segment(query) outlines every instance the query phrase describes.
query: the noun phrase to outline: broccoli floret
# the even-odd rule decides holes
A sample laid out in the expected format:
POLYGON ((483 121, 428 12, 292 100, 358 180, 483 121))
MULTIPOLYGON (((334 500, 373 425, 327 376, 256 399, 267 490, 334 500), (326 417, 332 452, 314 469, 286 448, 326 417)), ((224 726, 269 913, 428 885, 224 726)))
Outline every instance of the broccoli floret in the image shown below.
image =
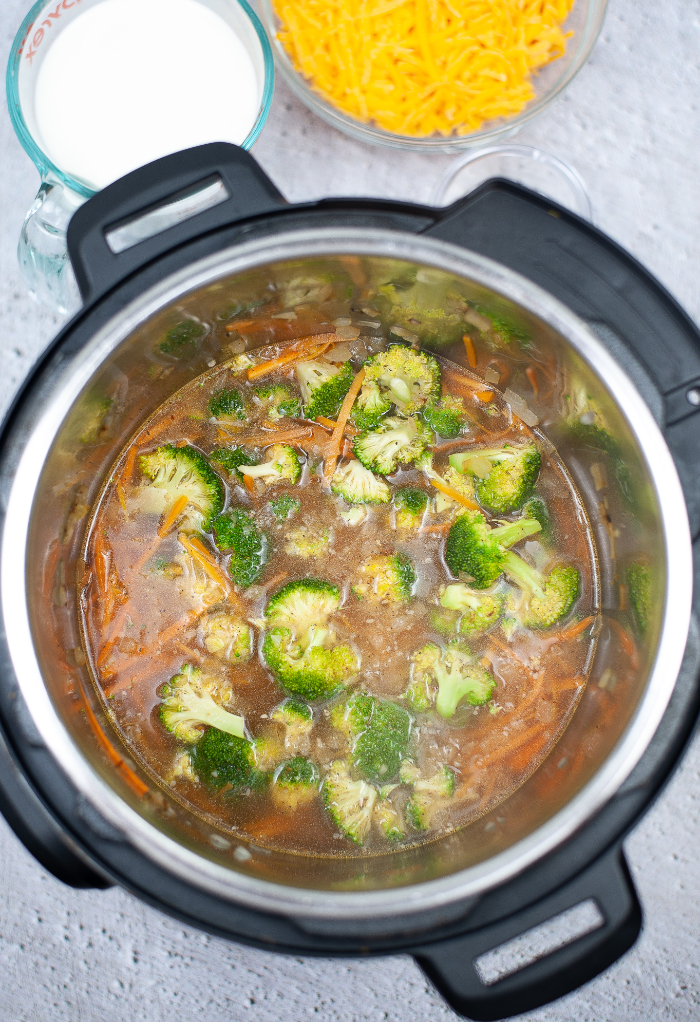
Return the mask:
POLYGON ((140 456, 139 461, 142 473, 150 480, 150 487, 162 494, 162 511, 168 510, 183 496, 187 498, 189 506, 195 509, 195 513, 188 516, 181 527, 187 531, 201 529, 208 531, 214 517, 220 513, 224 505, 224 486, 219 476, 215 473, 202 453, 191 446, 175 447, 169 443, 149 454, 140 456))
POLYGON ((238 479, 243 480, 243 476, 240 471, 241 466, 252 466, 258 464, 258 460, 255 455, 248 451, 243 447, 234 447, 232 448, 218 448, 213 451, 210 456, 210 460, 218 464, 230 475, 235 475, 238 479))
POLYGON ((411 763, 403 763, 401 769, 401 782, 412 786, 412 793, 406 808, 406 819, 416 831, 425 831, 429 830, 435 813, 445 806, 446 802, 455 794, 455 773, 449 766, 440 766, 432 776, 423 778, 417 767, 411 763))
POLYGON ((388 305, 384 313, 385 321, 394 324, 418 337, 422 344, 443 348, 450 344, 461 341, 466 325, 461 307, 464 303, 455 295, 451 293, 453 286, 443 274, 443 279, 413 280, 407 287, 405 282, 394 280, 380 287, 379 303, 388 305))
POLYGON ((113 404, 112 398, 99 394, 93 394, 81 403, 80 412, 80 443, 88 445, 97 443, 105 431, 105 421, 113 404))
POLYGON ((551 519, 546 504, 540 498, 532 497, 523 504, 523 515, 529 518, 533 518, 539 522, 541 526, 541 531, 538 537, 543 544, 548 545, 553 542, 553 528, 551 519))
POLYGON ((352 409, 351 420, 359 430, 365 430, 373 428, 377 425, 380 419, 390 411, 392 402, 389 397, 382 393, 377 382, 373 381, 368 383, 364 383, 352 409))
POLYGON ((433 431, 441 437, 447 439, 453 439, 460 435, 466 428, 465 417, 466 413, 462 399, 445 394, 440 401, 429 401, 423 412, 423 418, 433 431))
POLYGON ((652 609, 652 576, 649 564, 643 561, 638 561, 630 564, 627 570, 627 578, 629 601, 635 623, 639 632, 644 635, 647 630, 652 609))
POLYGON ((578 570, 571 565, 558 564, 545 576, 517 555, 510 551, 505 554, 503 567, 510 578, 524 591, 526 606, 521 621, 526 627, 544 629, 553 625, 564 617, 571 609, 579 594, 580 578, 578 570))
POLYGON ((304 751, 308 744, 310 734, 314 725, 313 712, 309 706, 295 699, 288 698, 273 711, 271 719, 284 726, 284 746, 286 750, 300 753, 304 751))
POLYGON ((296 756, 281 765, 275 773, 271 793, 274 801, 279 807, 288 812, 294 812, 300 808, 310 804, 319 793, 320 773, 317 766, 309 760, 301 756, 296 756))
POLYGON ((375 381, 379 386, 380 390, 396 407, 402 414, 407 415, 422 408, 430 399, 437 399, 440 394, 440 369, 436 360, 430 356, 402 345, 392 345, 386 351, 374 356, 365 363, 365 386, 375 381))
POLYGON ((295 516, 301 510, 301 501, 286 494, 270 501, 270 507, 275 517, 279 520, 285 520, 295 516))
POLYGON ((348 502, 357 504, 386 503, 390 500, 390 489, 387 483, 362 465, 358 460, 354 459, 343 463, 335 472, 331 480, 331 488, 332 492, 343 497, 348 502))
POLYGON ((386 417, 376 428, 360 433, 353 441, 354 452, 359 461, 367 468, 382 475, 393 474, 401 464, 409 465, 423 454, 430 437, 429 432, 424 425, 414 418, 386 417))
POLYGON ((333 763, 323 783, 323 794, 325 807, 330 817, 341 832, 356 845, 361 846, 368 835, 371 827, 373 811, 378 796, 375 788, 363 780, 354 780, 347 765, 341 761, 333 763))
POLYGON ((209 415, 216 419, 226 421, 245 421, 247 417, 243 398, 237 389, 222 389, 211 396, 208 405, 209 415))
POLYGON ((296 365, 296 372, 304 403, 304 415, 311 420, 321 416, 332 418, 337 414, 344 398, 354 378, 354 374, 351 364, 347 362, 338 367, 320 361, 305 361, 296 365))
POLYGON ((232 508, 217 517, 213 523, 213 530, 217 547, 224 553, 231 553, 229 572, 235 583, 245 588, 257 581, 261 574, 268 557, 268 543, 266 535, 258 529, 250 515, 242 509, 232 508))
POLYGON ((360 524, 365 521, 368 515, 367 509, 362 506, 355 506, 348 510, 340 512, 340 517, 348 526, 352 527, 360 524))
POLYGON ((288 628, 296 640, 303 643, 310 629, 324 627, 330 616, 339 609, 341 598, 341 592, 338 586, 321 579, 307 578, 286 583, 269 601, 265 611, 265 616, 271 628, 288 628))
MULTIPOLYGON (((435 696, 435 708, 439 715, 446 719, 453 717, 460 703, 464 700, 471 706, 480 706, 491 698, 496 682, 491 673, 477 663, 466 648, 455 642, 449 644, 446 650, 430 642, 412 655, 411 684, 417 684, 417 690, 421 692, 420 685, 425 682, 427 697, 435 696)), ((410 702, 416 700, 415 689, 408 697, 410 702)))
POLYGON ((236 795, 261 791, 269 782, 269 774, 259 769, 256 760, 253 744, 244 738, 233 736, 212 726, 193 748, 191 757, 193 770, 199 778, 212 788, 219 789, 229 785, 236 795))
POLYGON ((230 664, 245 663, 252 655, 251 629, 248 624, 233 614, 224 611, 220 611, 206 617, 203 624, 203 643, 208 652, 220 659, 230 664))
POLYGON ((403 553, 389 555, 378 555, 361 566, 360 571, 362 578, 351 588, 357 599, 367 599, 371 602, 386 604, 406 602, 410 600, 417 577, 411 560, 403 553))
POLYGON ((379 827, 388 841, 395 843, 403 840, 406 836, 406 830, 402 816, 390 800, 389 795, 394 786, 389 785, 379 791, 379 797, 375 804, 373 817, 375 822, 379 827))
POLYGON ((420 526, 428 506, 428 495, 424 490, 413 488, 403 488, 395 492, 394 503, 396 510, 396 527, 401 530, 414 530, 420 526))
POLYGON ((457 611, 461 616, 456 630, 462 635, 467 636, 484 632, 494 626, 502 616, 504 604, 504 597, 500 594, 488 594, 472 590, 463 583, 457 583, 446 586, 440 597, 441 607, 453 611, 457 611))
POLYGON ((274 444, 267 452, 266 460, 259 464, 251 466, 242 465, 239 469, 240 474, 253 479, 262 479, 268 486, 285 481, 294 484, 299 480, 302 469, 302 463, 295 449, 287 444, 274 444))
POLYGON ((449 464, 460 473, 468 473, 477 477, 476 492, 481 505, 495 514, 506 514, 520 509, 530 495, 537 480, 541 465, 541 455, 533 444, 519 447, 504 446, 498 449, 484 449, 450 455, 449 464))
POLYGON ((255 394, 264 406, 267 419, 274 421, 286 417, 296 417, 301 415, 301 401, 285 383, 274 383, 256 389, 255 394))
POLYGON ((212 726, 223 732, 241 738, 245 738, 245 723, 243 717, 226 711, 219 702, 230 700, 233 691, 213 678, 202 674, 201 670, 185 663, 179 672, 160 688, 159 693, 162 700, 159 709, 159 716, 163 726, 180 741, 190 744, 200 740, 204 726, 212 726))
POLYGON ((206 325, 194 320, 186 320, 171 328, 165 335, 164 339, 158 346, 161 353, 175 357, 183 357, 193 353, 197 342, 207 331, 206 325))
POLYGON ((328 629, 312 626, 306 634, 304 645, 293 641, 291 629, 277 627, 268 632, 264 640, 262 650, 263 658, 279 683, 289 692, 309 702, 319 699, 327 699, 344 687, 355 677, 359 668, 358 658, 349 646, 343 645, 327 648, 322 645, 328 637, 328 629))
POLYGON ((491 529, 479 512, 468 512, 455 519, 448 535, 444 556, 448 567, 456 577, 464 573, 471 578, 473 587, 477 589, 490 588, 503 571, 506 548, 540 531, 541 525, 535 519, 522 518, 506 525, 491 529))
POLYGON ((350 764, 368 780, 383 784, 391 781, 397 774, 407 746, 411 727, 411 718, 407 711, 393 702, 381 700, 365 693, 356 693, 347 702, 334 707, 331 716, 331 723, 342 732, 350 742, 351 755, 350 764))
POLYGON ((325 553, 330 543, 331 534, 329 529, 315 530, 307 526, 301 526, 297 529, 293 530, 287 534, 284 549, 287 554, 304 558, 319 557, 325 553))

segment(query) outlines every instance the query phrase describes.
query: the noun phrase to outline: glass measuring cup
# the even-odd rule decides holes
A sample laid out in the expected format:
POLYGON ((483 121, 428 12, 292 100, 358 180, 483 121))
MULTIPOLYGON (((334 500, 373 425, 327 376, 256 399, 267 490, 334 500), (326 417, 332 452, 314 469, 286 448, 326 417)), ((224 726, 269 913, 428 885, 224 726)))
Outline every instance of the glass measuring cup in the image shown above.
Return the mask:
MULTIPOLYGON (((21 144, 38 169, 41 181, 36 197, 24 220, 18 245, 18 258, 22 275, 31 295, 63 313, 75 311, 81 304, 66 247, 67 226, 75 210, 95 193, 95 188, 57 166, 43 150, 35 114, 35 93, 40 69, 53 41, 82 13, 105 0, 38 0, 26 16, 14 39, 7 67, 6 84, 8 106, 12 123, 21 144)), ((257 119, 241 147, 249 149, 258 137, 266 120, 272 100, 274 76, 272 53, 263 27, 246 0, 197 0, 224 20, 236 33, 247 49, 262 85, 262 94, 257 119)))

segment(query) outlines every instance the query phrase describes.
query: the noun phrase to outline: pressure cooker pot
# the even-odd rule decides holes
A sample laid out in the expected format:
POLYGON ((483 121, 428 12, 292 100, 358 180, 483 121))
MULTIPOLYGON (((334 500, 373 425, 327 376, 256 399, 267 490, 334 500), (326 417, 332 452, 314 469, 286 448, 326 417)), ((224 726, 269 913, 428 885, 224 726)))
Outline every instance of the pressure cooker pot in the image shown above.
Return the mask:
POLYGON ((693 551, 683 481, 696 530, 699 509, 686 452, 697 427, 690 390, 700 372, 698 339, 691 324, 645 273, 590 226, 523 189, 495 181, 446 210, 354 199, 289 207, 250 157, 236 147, 216 144, 168 157, 111 185, 74 214, 68 246, 86 306, 54 342, 25 385, 5 424, 2 451, 2 644, 3 812, 27 845, 55 875, 79 887, 120 883, 160 908, 215 933, 254 945, 299 954, 378 954, 409 950, 455 1009, 474 1019, 501 1018, 547 1002, 600 972, 634 942, 642 919, 619 843, 671 770, 695 720, 697 652, 692 612, 693 551), (80 606, 90 517, 128 441, 175 392, 221 364, 244 371, 261 346, 277 352, 305 332, 331 329, 337 295, 377 349, 392 341, 420 347, 480 378, 539 439, 558 450, 590 541, 592 613, 579 632, 585 647, 579 697, 541 757, 515 790, 493 797, 480 815, 429 840, 381 853, 301 855, 247 835, 188 802, 139 754, 138 719, 123 721, 106 695, 86 646, 80 606), (502 942, 588 898, 598 905, 598 923, 578 939, 495 983, 484 978, 474 960, 502 942), (148 213, 214 184, 224 201, 149 237, 148 213), (396 280, 413 289, 410 312, 401 320, 396 305, 373 303, 371 320, 361 309, 396 280), (491 362, 474 365, 463 337, 481 329, 491 362), (642 617, 629 586, 635 570, 643 571, 648 593, 642 617), (649 350, 655 329, 674 352, 673 361, 649 350), (259 313, 282 294, 281 317, 259 313), (450 305, 437 327, 429 311, 446 306, 450 305))

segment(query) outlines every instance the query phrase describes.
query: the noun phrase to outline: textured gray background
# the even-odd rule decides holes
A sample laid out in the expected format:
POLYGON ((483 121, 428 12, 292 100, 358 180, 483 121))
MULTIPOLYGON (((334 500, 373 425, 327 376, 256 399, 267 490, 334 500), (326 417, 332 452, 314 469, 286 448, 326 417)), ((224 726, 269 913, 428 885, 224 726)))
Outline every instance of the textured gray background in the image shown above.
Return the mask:
MULTIPOLYGON (((358 963, 286 958, 230 945, 183 927, 117 890, 102 893, 70 891, 42 871, 0 821, 0 1022, 125 1022, 169 1020, 295 1022, 314 1017, 335 1022, 378 1020, 435 1022, 454 1018, 409 959, 401 956, 358 963)), ((597 223, 651 269, 698 321, 700 317, 698 173, 700 169, 700 0, 611 0, 605 27, 590 61, 566 95, 516 139, 563 157, 577 168, 589 188, 597 223)), ((700 743, 696 741, 667 791, 627 842, 627 852, 646 911, 645 930, 636 948, 606 974, 565 1000, 527 1016, 533 1022, 616 1022, 700 1019, 700 880, 698 873, 700 774, 700 743)), ((367 147, 344 138, 303 109, 279 83, 271 117, 255 154, 283 192, 294 201, 335 194, 363 194, 426 201, 449 158, 417 156, 367 147)), ((33 304, 24 293, 15 262, 15 240, 38 183, 35 170, 16 142, 5 109, 0 118, 0 403, 4 408, 34 359, 59 326, 59 318, 33 304)), ((28 5, 27 0, 5 0, 0 11, 1 65, 28 5)))

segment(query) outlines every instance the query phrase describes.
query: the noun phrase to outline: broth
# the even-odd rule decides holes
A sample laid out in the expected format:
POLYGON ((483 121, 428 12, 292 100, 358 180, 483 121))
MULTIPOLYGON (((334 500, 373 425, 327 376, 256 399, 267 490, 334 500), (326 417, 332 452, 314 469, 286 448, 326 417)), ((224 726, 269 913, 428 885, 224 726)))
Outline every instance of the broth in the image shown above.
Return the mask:
MULTIPOLYGON (((585 686, 596 643, 591 617, 598 605, 597 561, 585 513, 569 474, 545 434, 516 417, 498 390, 453 363, 434 355, 442 373, 442 393, 462 398, 466 432, 450 441, 431 436, 432 469, 407 463, 386 478, 393 499, 380 504, 353 504, 330 490, 323 467, 334 425, 293 416, 270 421, 255 388, 283 381, 298 394, 293 343, 255 350, 255 359, 235 358, 195 378, 162 404, 124 447, 93 510, 83 553, 87 571, 79 586, 84 647, 96 687, 125 743, 148 774, 184 806, 220 828, 271 848, 318 856, 380 854, 438 837, 468 824, 510 796, 550 753, 570 718, 585 686), (513 547, 532 565, 548 571, 557 562, 574 565, 579 573, 578 598, 562 620, 545 630, 515 624, 522 602, 519 588, 502 575, 493 590, 505 609, 494 627, 463 637, 444 630, 461 620, 440 605, 442 587, 458 582, 445 561, 446 537, 467 508, 444 492, 445 478, 460 484, 447 459, 457 452, 535 444, 542 458, 534 492, 546 505, 555 534, 543 543, 536 532, 513 547), (290 442, 304 465, 297 483, 226 473, 216 459, 210 462, 224 484, 225 507, 244 509, 268 539, 269 553, 260 575, 245 589, 228 575, 229 555, 209 526, 203 532, 188 525, 188 510, 171 522, 174 507, 158 505, 140 459, 166 446, 193 448, 208 458, 221 448, 245 450, 262 462, 274 443, 290 442), (312 700, 313 724, 296 743, 274 713, 294 693, 279 683, 263 652, 268 601, 286 585, 310 577, 338 586, 342 603, 328 621, 332 630, 321 646, 348 646, 360 663, 345 688, 326 699, 312 700), (204 782, 190 754, 198 743, 179 740, 165 727, 160 715, 168 683, 186 664, 202 672, 226 711, 244 717, 247 740, 266 740, 258 765, 264 779, 245 788, 204 782), (381 779, 364 775, 352 753, 353 743, 338 726, 338 709, 356 692, 367 693, 410 714, 410 736, 402 757, 410 766, 381 779), (487 671, 496 683, 488 698, 473 706, 464 698, 450 718, 405 697, 411 681, 421 677, 412 655, 427 645, 439 646, 443 660, 454 647, 473 665, 474 676, 487 671), (349 838, 326 807, 335 762, 350 762, 349 779, 358 798, 375 806, 361 842, 349 838), (416 573, 408 600, 390 602, 365 589, 359 599, 356 588, 372 580, 359 566, 398 553, 409 559, 416 573), (247 622, 253 641, 251 659, 225 660, 210 629, 222 613, 247 622), (311 796, 292 806, 279 796, 279 772, 289 760, 299 756, 315 765, 311 796), (396 492, 405 487, 424 492, 429 504, 419 524, 409 528, 397 521, 396 492), (426 785, 438 775, 450 778, 450 791, 441 789, 418 824, 415 806, 419 786, 408 779, 411 769, 426 785), (230 388, 243 397, 245 418, 224 421, 211 416, 210 400, 230 388), (288 354, 291 360, 258 380, 248 380, 248 369, 288 354), (287 495, 299 504, 286 519, 276 501, 287 495), (382 820, 387 813, 396 824, 389 837, 382 820)), ((341 326, 317 360, 349 360, 354 377, 366 357, 384 348, 383 342, 343 337, 341 326)), ((491 526, 523 517, 519 510, 486 516, 491 526)), ((339 466, 352 459, 353 438, 344 439, 339 466)))

